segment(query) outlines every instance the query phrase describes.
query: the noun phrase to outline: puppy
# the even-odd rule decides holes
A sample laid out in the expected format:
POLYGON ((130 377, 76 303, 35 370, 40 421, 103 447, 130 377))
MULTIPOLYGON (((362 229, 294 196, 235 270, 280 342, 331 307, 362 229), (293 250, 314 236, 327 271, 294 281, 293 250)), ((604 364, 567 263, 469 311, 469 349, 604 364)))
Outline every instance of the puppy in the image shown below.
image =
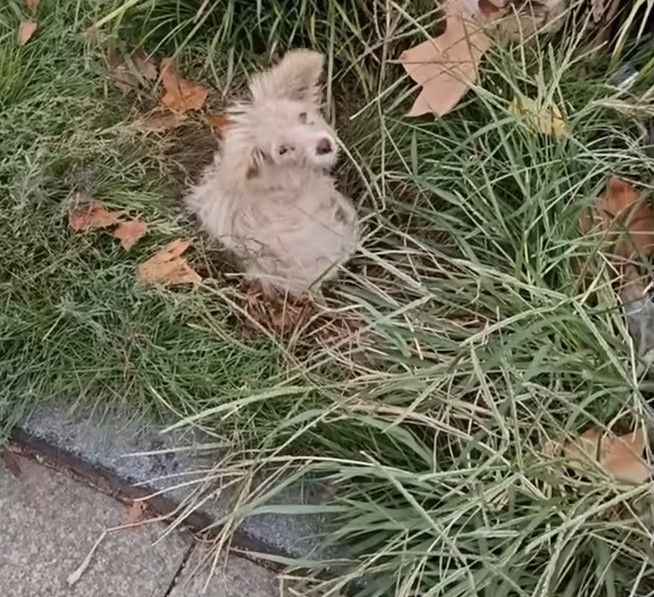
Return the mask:
POLYGON ((209 235, 219 240, 241 263, 247 279, 258 282, 266 293, 282 292, 297 297, 310 290, 319 291, 321 283, 335 276, 339 266, 346 262, 358 245, 359 239, 356 213, 350 200, 337 191, 329 172, 336 163, 338 148, 336 134, 321 115, 319 82, 324 63, 323 55, 305 50, 290 51, 274 68, 252 77, 249 87, 251 101, 237 105, 228 113, 229 123, 224 132, 221 146, 200 184, 190 190, 186 198, 187 205, 209 235))

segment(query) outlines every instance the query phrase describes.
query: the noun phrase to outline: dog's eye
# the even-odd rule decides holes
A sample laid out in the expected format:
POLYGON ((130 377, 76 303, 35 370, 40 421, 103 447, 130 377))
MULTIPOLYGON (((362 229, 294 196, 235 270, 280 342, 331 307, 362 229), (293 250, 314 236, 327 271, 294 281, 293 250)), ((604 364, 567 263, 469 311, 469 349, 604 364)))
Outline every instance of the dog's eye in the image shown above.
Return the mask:
POLYGON ((280 155, 283 155, 293 150, 293 147, 287 146, 281 146, 278 151, 279 156, 280 155))
POLYGON ((303 112, 299 114, 299 118, 300 122, 305 123, 307 122, 308 114, 305 112, 303 112))

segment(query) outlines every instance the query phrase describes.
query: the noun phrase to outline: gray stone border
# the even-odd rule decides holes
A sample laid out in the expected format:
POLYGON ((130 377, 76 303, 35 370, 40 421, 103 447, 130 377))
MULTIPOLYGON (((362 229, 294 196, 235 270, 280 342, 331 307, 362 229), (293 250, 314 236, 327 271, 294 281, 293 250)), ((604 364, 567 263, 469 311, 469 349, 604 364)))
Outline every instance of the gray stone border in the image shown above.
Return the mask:
MULTIPOLYGON (((189 479, 212 464, 204 457, 193 452, 192 446, 197 444, 197 438, 187 432, 171 432, 162 434, 163 427, 146 420, 134 421, 116 414, 104 415, 96 411, 72 409, 53 401, 40 403, 13 433, 12 442, 23 451, 57 468, 68 470, 83 481, 124 500, 150 496, 148 503, 159 515, 172 515, 193 489, 179 486, 181 479, 189 479)), ((233 535, 232 544, 243 549, 285 557, 308 559, 318 551, 324 519, 318 515, 288 515, 268 513, 245 518, 233 535)), ((231 510, 233 493, 221 492, 202 508, 185 514, 184 523, 195 532, 218 531, 213 524, 231 510)), ((274 504, 316 504, 316 492, 294 487, 275 496, 274 504)))

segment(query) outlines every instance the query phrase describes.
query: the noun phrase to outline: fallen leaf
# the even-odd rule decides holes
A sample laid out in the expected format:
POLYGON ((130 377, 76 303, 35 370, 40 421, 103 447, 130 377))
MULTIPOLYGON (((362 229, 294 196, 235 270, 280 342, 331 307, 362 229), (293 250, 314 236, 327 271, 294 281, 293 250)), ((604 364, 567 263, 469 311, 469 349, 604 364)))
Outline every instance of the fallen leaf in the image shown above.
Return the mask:
POLYGON ((229 124, 230 122, 228 117, 224 114, 212 114, 207 117, 207 122, 215 133, 222 134, 229 124))
POLYGON ((598 465, 609 474, 624 482, 636 484, 644 483, 650 479, 651 469, 643 457, 646 441, 646 435, 640 429, 628 434, 616 437, 610 435, 600 428, 593 427, 574 440, 565 443, 563 447, 564 456, 569 463, 584 472, 598 465))
POLYGON ((141 49, 138 49, 130 55, 130 57, 138 73, 142 75, 145 79, 153 81, 158 77, 158 71, 156 63, 153 61, 152 57, 148 55, 141 49))
POLYGON ((136 50, 130 54, 125 59, 122 52, 118 48, 114 48, 107 53, 106 62, 107 71, 117 87, 126 92, 139 87, 146 80, 154 80, 157 76, 157 69, 156 65, 148 55, 141 49, 136 50))
POLYGON ((408 116, 418 116, 431 112, 443 116, 452 110, 465 95, 476 79, 479 63, 484 53, 491 47, 491 39, 484 33, 480 24, 474 22, 468 13, 457 3, 450 1, 446 9, 446 30, 442 35, 403 52, 399 60, 411 78, 423 87, 409 112, 408 116))
POLYGON ((542 106, 533 99, 525 97, 515 97, 509 105, 508 112, 524 123, 532 132, 547 134, 559 138, 563 137, 566 132, 566 124, 559 108, 556 104, 550 102, 547 106, 542 106))
POLYGON ((630 260, 639 255, 649 256, 654 254, 654 210, 647 200, 629 183, 617 177, 612 177, 607 184, 607 190, 596 200, 589 216, 585 214, 580 217, 580 228, 583 233, 588 234, 595 230, 602 231, 604 243, 611 248, 612 254, 620 260, 630 260))
POLYGON ((155 113, 135 121, 134 127, 143 132, 155 132, 159 133, 174 129, 181 125, 186 119, 185 115, 177 112, 169 112, 165 113, 155 113))
POLYGON ((37 23, 31 20, 24 20, 20 22, 17 39, 19 46, 24 46, 33 36, 37 29, 37 23))
POLYGON ((148 225, 138 220, 130 220, 128 221, 119 222, 115 229, 112 232, 113 236, 119 240, 125 251, 129 252, 138 241, 148 232, 148 225))
POLYGON ((37 12, 40 1, 41 0, 26 0, 25 2, 28 9, 33 16, 36 12, 37 12))
POLYGON ((138 500, 133 500, 127 508, 125 524, 130 525, 135 525, 145 521, 147 518, 147 507, 146 502, 138 500))
POLYGON ((69 212, 69 227, 75 232, 81 232, 95 229, 108 228, 117 224, 122 213, 110 211, 100 204, 94 203, 85 207, 75 208, 69 212))
POLYGON ((179 77, 176 75, 174 65, 172 60, 168 58, 164 58, 161 62, 160 67, 161 78, 166 92, 162 98, 162 104, 169 109, 176 112, 185 112, 191 110, 199 110, 204 104, 207 97, 207 90, 200 85, 179 77))
POLYGON ((181 255, 189 248, 190 243, 181 239, 177 239, 169 244, 161 251, 140 265, 138 269, 138 281, 144 283, 167 283, 172 285, 189 284, 198 284, 202 279, 199 274, 192 269, 181 255))

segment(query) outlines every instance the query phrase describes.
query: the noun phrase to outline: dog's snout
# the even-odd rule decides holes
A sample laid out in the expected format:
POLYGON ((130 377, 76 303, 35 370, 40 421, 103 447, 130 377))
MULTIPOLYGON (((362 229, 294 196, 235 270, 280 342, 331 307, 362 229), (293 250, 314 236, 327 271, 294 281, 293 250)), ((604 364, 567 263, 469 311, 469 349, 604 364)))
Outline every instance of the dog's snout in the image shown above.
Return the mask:
POLYGON ((317 155, 323 155, 331 153, 333 151, 332 142, 327 138, 323 138, 318 141, 316 148, 317 155))

